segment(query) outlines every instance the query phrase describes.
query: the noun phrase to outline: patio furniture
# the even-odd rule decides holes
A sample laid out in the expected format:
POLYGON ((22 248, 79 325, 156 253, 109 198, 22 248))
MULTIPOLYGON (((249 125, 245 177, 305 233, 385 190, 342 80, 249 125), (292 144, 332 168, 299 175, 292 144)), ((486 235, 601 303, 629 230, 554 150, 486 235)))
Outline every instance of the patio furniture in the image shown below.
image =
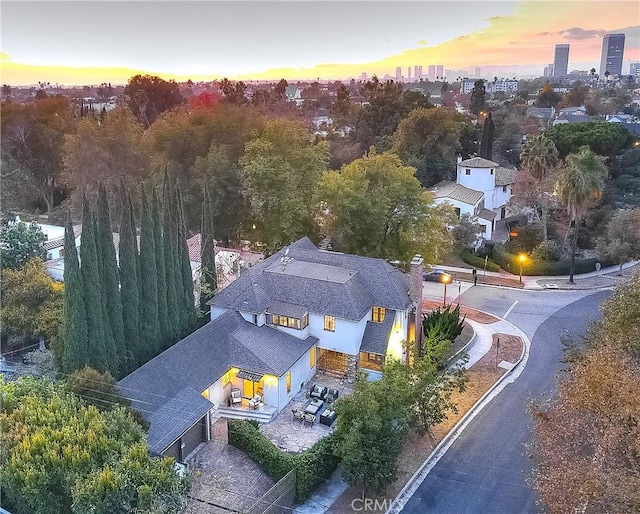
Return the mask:
POLYGON ((336 400, 339 396, 339 391, 336 389, 328 389, 326 394, 325 401, 327 401, 327 403, 331 403, 336 400))
POLYGON ((327 393, 327 387, 315 384, 311 387, 310 393, 310 397, 322 400, 324 400, 327 393))
POLYGON ((335 420, 337 416, 335 411, 328 409, 327 408, 320 416, 320 423, 325 425, 327 426, 331 426, 335 420))
POLYGON ((317 414, 317 412, 321 409, 323 405, 323 401, 321 400, 313 399, 309 404, 304 410, 305 413, 309 413, 313 415, 317 414))
POLYGON ((249 399, 249 407, 255 410, 264 406, 264 404, 260 395, 255 395, 253 398, 249 399))
POLYGON ((305 413, 304 416, 304 423, 308 423, 311 425, 313 425, 316 421, 316 416, 313 414, 309 413, 305 413))
POLYGON ((230 406, 234 407, 237 404, 241 404, 242 402, 242 398, 241 393, 239 388, 231 388, 230 406))
POLYGON ((297 409, 292 409, 293 416, 294 420, 303 422, 305 413, 303 410, 297 409))

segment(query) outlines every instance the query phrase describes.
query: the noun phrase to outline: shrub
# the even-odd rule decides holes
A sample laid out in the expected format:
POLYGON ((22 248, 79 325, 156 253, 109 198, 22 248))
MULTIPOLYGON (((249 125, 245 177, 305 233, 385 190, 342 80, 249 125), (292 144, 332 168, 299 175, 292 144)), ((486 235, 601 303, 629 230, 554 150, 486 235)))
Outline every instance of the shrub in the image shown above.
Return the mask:
POLYGON ((460 315, 460 305, 458 305, 452 310, 450 305, 443 309, 438 307, 422 320, 424 339, 422 351, 418 354, 422 357, 428 355, 436 366, 441 367, 445 364, 450 352, 451 344, 462 331, 464 319, 460 315))
MULTIPOLYGON (((479 269, 484 269, 485 265, 485 258, 473 253, 469 250, 464 250, 460 255, 461 259, 466 263, 479 269)), ((487 271, 500 271, 500 266, 492 261, 487 259, 486 266, 487 271)))
POLYGON ((296 472, 296 502, 301 503, 307 499, 317 488, 324 481, 336 470, 340 460, 335 454, 333 448, 335 436, 331 434, 317 442, 310 448, 304 452, 294 456, 294 461, 296 472))
POLYGON ((300 503, 306 500, 317 488, 324 481, 334 472, 338 465, 339 459, 333 451, 334 436, 330 435, 320 440, 305 452, 294 455, 281 451, 256 428, 250 421, 242 420, 228 420, 228 432, 229 444, 243 451, 274 481, 278 481, 292 469, 296 469, 296 502, 300 503))
POLYGON ((293 458, 290 454, 282 452, 270 441, 254 426, 249 422, 242 420, 228 420, 228 436, 229 444, 245 452, 272 480, 277 481, 279 480, 294 467, 293 458))
POLYGON ((538 224, 533 224, 529 225, 521 225, 514 229, 518 235, 505 244, 505 248, 512 253, 526 252, 528 253, 534 250, 543 240, 543 235, 541 226, 538 224))
POLYGON ((548 240, 546 241, 542 241, 532 252, 531 256, 534 261, 547 261, 554 262, 560 260, 562 254, 562 250, 555 240, 548 240))

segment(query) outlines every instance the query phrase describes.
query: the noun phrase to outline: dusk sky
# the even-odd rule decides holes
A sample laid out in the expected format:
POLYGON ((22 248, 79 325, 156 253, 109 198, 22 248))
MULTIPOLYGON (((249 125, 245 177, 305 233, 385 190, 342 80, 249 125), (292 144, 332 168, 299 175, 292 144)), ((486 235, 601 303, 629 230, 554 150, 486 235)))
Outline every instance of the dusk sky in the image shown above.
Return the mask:
POLYGON ((33 84, 42 81, 65 84, 125 83, 133 73, 146 72, 180 80, 208 80, 225 77, 232 79, 344 79, 362 74, 395 75, 396 66, 422 65, 425 75, 429 64, 443 64, 446 69, 501 66, 514 68, 521 75, 540 75, 544 66, 552 62, 555 43, 570 43, 569 70, 598 68, 603 34, 623 31, 626 35, 623 72, 629 69, 628 61, 640 61, 640 3, 636 1, 597 0, 461 1, 303 1, 156 1, 115 2, 93 1, 2 1, 0 8, 1 19, 0 62, 3 83, 14 85, 33 84))

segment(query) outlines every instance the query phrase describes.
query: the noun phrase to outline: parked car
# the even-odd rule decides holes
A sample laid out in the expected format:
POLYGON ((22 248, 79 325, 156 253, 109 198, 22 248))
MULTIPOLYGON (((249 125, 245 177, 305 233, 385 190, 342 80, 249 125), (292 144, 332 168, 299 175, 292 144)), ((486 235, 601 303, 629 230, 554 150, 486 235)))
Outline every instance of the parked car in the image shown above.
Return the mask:
POLYGON ((429 272, 425 271, 423 273, 423 280, 427 281, 442 282, 442 277, 449 274, 442 270, 437 269, 433 269, 433 270, 429 272))

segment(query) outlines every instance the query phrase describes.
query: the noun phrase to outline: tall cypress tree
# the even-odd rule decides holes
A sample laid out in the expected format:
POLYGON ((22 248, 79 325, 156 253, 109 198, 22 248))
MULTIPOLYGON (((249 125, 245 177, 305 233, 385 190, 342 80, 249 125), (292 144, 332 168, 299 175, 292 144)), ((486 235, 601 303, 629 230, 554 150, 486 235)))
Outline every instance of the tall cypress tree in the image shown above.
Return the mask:
POLYGON ((139 295, 137 275, 137 267, 136 234, 132 227, 131 219, 132 215, 129 194, 122 183, 121 187, 122 203, 122 216, 120 228, 119 258, 120 264, 120 275, 124 337, 126 347, 125 364, 123 371, 125 375, 136 369, 138 364, 139 342, 139 295))
POLYGON ((201 265, 200 294, 199 303, 202 317, 204 322, 208 317, 209 308, 206 303, 214 294, 217 288, 213 221, 211 207, 211 201, 207 182, 205 182, 203 196, 201 226, 201 265))
POLYGON ((175 243, 176 239, 172 205, 172 190, 169 179, 168 172, 165 171, 163 186, 163 238, 165 267, 167 307, 167 324, 168 342, 167 347, 175 343, 180 338, 180 319, 178 309, 179 304, 178 300, 176 284, 176 260, 175 243))
POLYGON ((83 285, 83 294, 87 318, 88 337, 91 366, 98 370, 103 371, 107 370, 107 357, 102 303, 101 284, 98 266, 98 259, 95 238, 93 215, 85 195, 83 193, 83 223, 82 242, 80 251, 81 255, 81 264, 80 269, 83 285))
POLYGON ((69 215, 65 226, 64 247, 65 255, 64 278, 64 304, 62 333, 64 345, 61 360, 63 372, 70 373, 90 363, 88 343, 88 334, 86 313, 83 295, 82 277, 80 272, 78 256, 75 243, 75 237, 69 215))
POLYGON ((164 248, 160 211, 157 193, 154 187, 152 190, 152 215, 154 234, 157 282, 158 301, 159 334, 160 338, 158 352, 169 346, 168 332, 166 276, 165 271, 164 248))
POLYGON ((98 274, 100 287, 97 293, 100 297, 100 304, 104 333, 104 339, 106 363, 107 369, 113 376, 117 376, 117 362, 116 349, 107 307, 108 299, 104 286, 105 282, 105 268, 102 256, 102 243, 98 229, 98 223, 97 214, 93 214, 94 233, 96 249, 98 269, 98 274))
POLYGON ((122 306, 118 267, 113 237, 107 193, 105 186, 101 183, 98 189, 97 218, 97 238, 100 242, 99 249, 101 255, 102 269, 102 285, 103 301, 106 305, 108 323, 110 327, 117 359, 113 374, 118 377, 122 376, 121 371, 126 351, 122 313, 122 306))
POLYGON ((182 304, 181 309, 183 313, 182 320, 183 318, 181 338, 185 337, 195 329, 196 313, 194 295, 193 291, 194 287, 193 278, 189 256, 186 227, 184 219, 184 211, 181 191, 178 185, 176 185, 176 194, 177 204, 176 208, 177 228, 177 253, 179 261, 180 281, 182 292, 181 302, 182 304))
POLYGON ((158 302, 158 291, 153 222, 144 186, 141 184, 141 203, 142 209, 141 213, 140 248, 140 280, 142 293, 140 299, 140 332, 141 354, 145 362, 157 355, 161 349, 159 337, 158 302))

